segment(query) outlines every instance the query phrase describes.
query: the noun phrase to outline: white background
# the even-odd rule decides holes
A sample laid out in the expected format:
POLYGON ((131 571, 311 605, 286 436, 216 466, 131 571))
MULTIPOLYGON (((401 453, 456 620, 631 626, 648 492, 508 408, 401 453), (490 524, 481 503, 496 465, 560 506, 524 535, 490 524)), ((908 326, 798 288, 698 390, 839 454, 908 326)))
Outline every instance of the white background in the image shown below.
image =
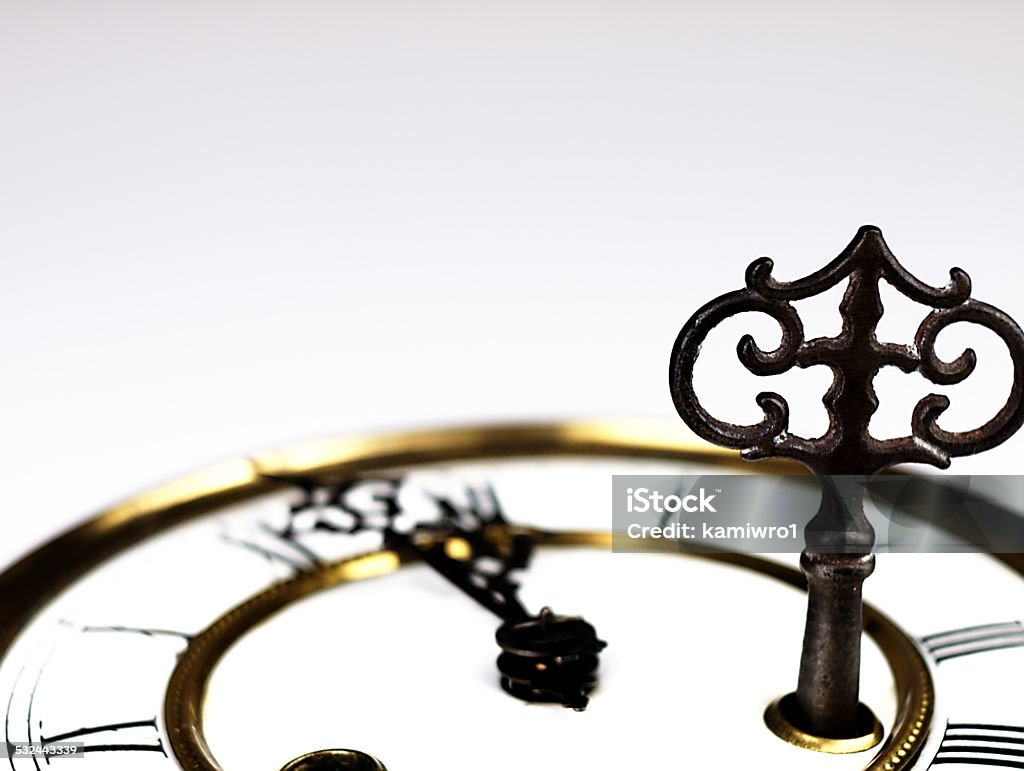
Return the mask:
MULTIPOLYGON (((778 278, 798 278, 830 260, 865 221, 879 224, 906 267, 935 285, 958 263, 974 277, 975 295, 1024 318, 1018 273, 1024 170, 1023 5, 1011 2, 571 2, 560 0, 501 2, 4 2, 0 15, 0 564, 115 499, 199 465, 288 441, 343 432, 513 418, 674 413, 665 381, 669 348, 682 322, 706 299, 741 286, 744 267, 756 255, 773 255, 778 278)), ((985 420, 1004 398, 1008 363, 979 373, 947 427, 985 420)), ((711 402, 750 420, 755 384, 732 374, 714 386, 711 402)), ((805 372, 811 395, 793 399, 795 426, 822 427, 818 397, 829 377, 805 372)), ((957 470, 1013 470, 1021 439, 957 470)), ((881 433, 901 433, 912 400, 879 416, 881 433)))

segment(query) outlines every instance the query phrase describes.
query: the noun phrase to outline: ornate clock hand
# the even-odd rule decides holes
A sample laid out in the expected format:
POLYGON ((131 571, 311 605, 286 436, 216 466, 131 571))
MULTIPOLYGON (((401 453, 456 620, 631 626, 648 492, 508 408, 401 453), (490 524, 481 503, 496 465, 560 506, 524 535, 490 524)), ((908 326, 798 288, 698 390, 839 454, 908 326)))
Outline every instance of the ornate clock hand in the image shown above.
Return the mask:
POLYGON ((594 627, 581 618, 558 615, 545 606, 538 615, 529 614, 518 598, 518 584, 511 577, 512 572, 527 567, 533 552, 533 538, 509 525, 492 488, 485 491, 489 503, 485 507, 473 490, 467 491, 468 506, 460 506, 445 498, 434 498, 442 515, 440 522, 418 525, 410 534, 403 533, 390 526, 384 532, 386 546, 400 552, 412 552, 453 584, 504 621, 495 636, 502 651, 498 659, 502 687, 509 693, 525 701, 556 702, 577 710, 586 709, 589 694, 595 684, 598 654, 607 644, 598 639, 594 627))
POLYGON ((398 521, 405 512, 399 500, 401 478, 353 478, 324 489, 308 479, 284 478, 280 479, 303 490, 303 498, 291 507, 289 523, 274 535, 302 551, 295 518, 313 513, 313 520, 305 523, 305 529, 350 534, 368 531, 380 532, 385 547, 420 559, 505 622, 496 634, 503 652, 498 659, 502 688, 522 700, 560 703, 578 710, 585 709, 598 665, 598 653, 605 647, 592 626, 581 618, 557 615, 545 607, 538 616, 528 612, 518 598, 518 586, 510 574, 527 566, 533 551, 532 537, 514 528, 507 520, 492 488, 488 487, 480 494, 472 488, 465 490, 465 505, 444 497, 432 496, 438 518, 428 522, 420 522, 407 532, 398 521), (362 486, 373 488, 370 505, 356 505, 348 496, 362 486))
POLYGON ((861 629, 861 584, 874 569, 873 532, 862 511, 865 478, 899 462, 921 462, 947 468, 951 457, 977 453, 1002 443, 1024 423, 1024 334, 1013 320, 998 309, 970 298, 970 279, 960 268, 952 269, 947 287, 928 287, 904 269, 889 250, 877 228, 865 226, 842 253, 821 270, 793 282, 777 282, 771 275, 773 261, 762 257, 747 267, 745 288, 719 297, 698 310, 683 326, 672 351, 669 383, 678 413, 692 430, 709 441, 740 450, 749 461, 776 456, 794 458, 809 468, 822 485, 820 510, 808 526, 801 566, 808 581, 808 610, 797 691, 783 700, 789 721, 817 736, 840 738, 859 734, 870 716, 858 701, 861 629), (788 431, 788 403, 778 393, 762 392, 756 398, 765 418, 756 425, 737 425, 715 418, 702 407, 693 387, 693 368, 707 334, 724 319, 749 310, 768 314, 780 324, 783 339, 776 351, 762 352, 749 334, 740 339, 737 351, 741 363, 756 375, 777 375, 792 368, 825 365, 833 371, 833 382, 823 399, 830 420, 824 436, 807 440, 788 431), (872 383, 880 368, 892 365, 907 373, 917 371, 933 383, 947 385, 963 381, 974 369, 976 356, 969 348, 951 363, 940 361, 933 346, 940 331, 961 320, 979 324, 995 332, 1008 347, 1014 364, 1013 386, 1007 401, 991 420, 971 432, 949 432, 937 426, 937 419, 950 406, 947 397, 934 394, 922 398, 914 408, 911 436, 881 441, 869 435, 868 424, 878 405, 872 383), (934 309, 920 324, 912 346, 879 342, 875 331, 883 312, 878 283, 884 279, 909 299, 934 309), (843 325, 839 336, 805 341, 801 321, 791 302, 820 294, 847 278, 848 284, 840 309, 843 325))
POLYGON ((404 533, 389 525, 384 531, 384 542, 388 548, 411 551, 480 604, 506 621, 517 622, 531 617, 518 599, 518 585, 511 577, 512 572, 526 567, 532 555, 532 540, 525 534, 511 530, 491 487, 484 492, 487 506, 472 489, 466 491, 468 503, 463 507, 446 498, 433 497, 441 516, 437 521, 417 524, 411 532, 404 533))

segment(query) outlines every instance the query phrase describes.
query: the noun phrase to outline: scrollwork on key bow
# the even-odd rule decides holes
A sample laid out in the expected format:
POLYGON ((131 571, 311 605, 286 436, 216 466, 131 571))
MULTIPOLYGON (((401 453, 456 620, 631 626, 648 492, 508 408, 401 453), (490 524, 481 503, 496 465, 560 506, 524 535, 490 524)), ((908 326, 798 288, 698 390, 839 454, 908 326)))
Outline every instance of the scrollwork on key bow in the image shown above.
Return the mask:
POLYGON ((961 269, 952 268, 948 285, 937 289, 918 280, 898 263, 875 226, 861 228, 847 248, 823 269, 793 282, 777 282, 771 275, 773 264, 769 258, 756 259, 746 270, 746 288, 726 294, 701 307, 684 325, 674 345, 670 366, 670 387, 678 413, 694 432, 713 443, 741 450, 744 458, 789 457, 801 462, 819 475, 868 475, 901 462, 921 462, 946 468, 951 457, 977 453, 1002 443, 1024 423, 1024 332, 1004 312, 970 297, 970 279, 961 269), (830 366, 833 382, 823 398, 830 422, 822 437, 807 439, 789 432, 789 407, 783 396, 766 390, 755 397, 765 416, 758 424, 739 425, 715 418, 700 403, 693 386, 694 366, 708 333, 726 319, 743 312, 765 313, 777 322, 783 334, 776 350, 762 351, 749 334, 742 337, 736 349, 741 363, 755 375, 775 375, 795 367, 830 366), (917 372, 938 386, 962 382, 973 372, 977 358, 971 348, 951 362, 942 361, 935 352, 935 338, 944 329, 957 322, 978 323, 997 334, 1009 350, 1014 369, 1012 390, 1006 402, 988 422, 972 431, 950 432, 939 427, 936 420, 949 407, 949 398, 934 393, 921 399, 913 410, 911 435, 881 441, 871 436, 867 426, 878 405, 872 382, 880 368, 893 365, 906 373, 917 372), (875 331, 883 312, 878 283, 883 279, 908 298, 933 309, 921 324, 911 345, 879 342, 875 331), (791 303, 820 294, 847 278, 849 283, 839 309, 843 326, 838 336, 805 340, 800 317, 791 303))

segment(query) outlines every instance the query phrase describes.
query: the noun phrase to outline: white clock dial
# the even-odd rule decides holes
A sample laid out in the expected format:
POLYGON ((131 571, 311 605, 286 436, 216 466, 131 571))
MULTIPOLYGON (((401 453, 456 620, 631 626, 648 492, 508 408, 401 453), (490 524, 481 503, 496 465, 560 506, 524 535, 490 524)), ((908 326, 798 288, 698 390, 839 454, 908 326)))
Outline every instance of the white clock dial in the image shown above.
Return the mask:
MULTIPOLYGON (((1019 767, 1023 720, 1014 696, 1024 684, 1024 582, 1017 572, 985 555, 882 555, 864 594, 869 606, 861 694, 887 731, 879 748, 837 756, 794 747, 767 730, 765 707, 795 685, 806 600, 791 582, 796 554, 738 563, 689 555, 612 553, 599 535, 543 537, 531 565, 517 574, 524 606, 585 617, 608 643, 586 711, 522 702, 499 688, 494 634, 501 621, 423 563, 400 566, 390 551, 357 558, 381 548, 381 523, 432 522, 442 507, 499 507, 514 525, 560 532, 608 530, 612 474, 721 472, 723 456, 689 452, 658 439, 617 438, 602 427, 534 429, 533 453, 501 432, 480 432, 471 442, 457 432, 413 439, 384 438, 328 451, 314 447, 255 460, 236 486, 264 494, 212 508, 199 518, 174 515, 150 537, 97 563, 44 603, 15 633, 0 665, 7 764, 14 771, 69 761, 56 753, 71 744, 84 770, 204 768, 212 760, 225 769, 280 769, 296 756, 341 746, 372 754, 389 768, 511 769, 726 763, 727 767, 821 769, 885 768, 904 757, 916 765, 988 762, 1019 767), (183 753, 179 720, 188 701, 172 684, 193 677, 203 696, 194 729, 206 746, 206 762, 183 753), (923 724, 907 723, 906 680, 898 660, 908 650, 925 664, 923 724), (202 676, 186 671, 212 640, 225 646, 202 676), (341 560, 350 580, 311 580, 341 560), (908 724, 910 750, 891 742, 908 724)), ((154 511, 181 512, 182 499, 161 506, 146 498, 154 511)), ((17 568, 4 577, 7 585, 30 586, 17 568)))

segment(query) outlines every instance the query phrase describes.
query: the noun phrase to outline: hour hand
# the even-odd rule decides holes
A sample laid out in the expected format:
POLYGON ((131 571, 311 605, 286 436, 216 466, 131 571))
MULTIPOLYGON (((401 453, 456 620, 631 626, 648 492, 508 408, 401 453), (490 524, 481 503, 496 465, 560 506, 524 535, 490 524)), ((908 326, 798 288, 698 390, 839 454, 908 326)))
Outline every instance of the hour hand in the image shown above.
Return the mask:
POLYGON ((441 516, 438 522, 419 525, 407 534, 389 528, 385 533, 385 543, 388 547, 418 556, 458 588, 503 620, 495 636, 502 651, 497 661, 503 688, 509 693, 526 701, 559 703, 580 711, 588 705, 588 693, 595 687, 599 653, 607 644, 597 638, 595 628, 580 617, 562 616, 545 607, 535 616, 525 609, 518 596, 519 585, 512 577, 513 572, 528 567, 533 551, 533 539, 524 531, 518 530, 507 521, 492 488, 487 488, 482 497, 468 490, 466 504, 459 505, 446 498, 435 498, 441 516))

